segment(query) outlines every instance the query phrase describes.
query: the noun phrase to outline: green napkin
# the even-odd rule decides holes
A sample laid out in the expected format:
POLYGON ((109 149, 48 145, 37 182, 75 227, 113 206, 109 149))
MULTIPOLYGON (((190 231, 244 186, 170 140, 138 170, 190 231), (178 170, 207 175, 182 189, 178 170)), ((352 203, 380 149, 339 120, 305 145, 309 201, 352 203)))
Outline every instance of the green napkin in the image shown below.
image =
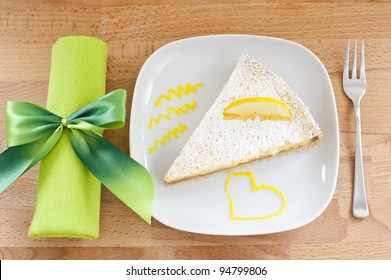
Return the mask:
MULTIPOLYGON (((41 161, 36 208, 28 233, 29 237, 68 237, 92 239, 98 237, 99 231, 100 198, 101 184, 88 170, 76 155, 70 144, 66 129, 59 141, 49 155, 41 161)), ((107 47, 104 42, 96 38, 81 36, 72 36, 60 39, 53 46, 50 78, 48 93, 47 109, 64 118, 84 106, 95 101, 105 94, 106 65, 107 57, 107 47)))

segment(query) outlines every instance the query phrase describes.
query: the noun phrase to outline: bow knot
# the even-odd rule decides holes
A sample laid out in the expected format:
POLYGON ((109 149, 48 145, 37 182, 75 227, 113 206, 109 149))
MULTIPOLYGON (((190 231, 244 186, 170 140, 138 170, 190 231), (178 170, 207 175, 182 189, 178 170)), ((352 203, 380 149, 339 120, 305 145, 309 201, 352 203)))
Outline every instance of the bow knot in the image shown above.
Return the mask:
POLYGON ((111 92, 94 102, 73 113, 65 119, 37 105, 24 102, 7 102, 6 109, 6 129, 8 149, 0 154, 0 193, 3 191, 19 177, 47 155, 54 147, 61 138, 64 126, 70 130, 69 136, 70 144, 78 157, 95 177, 99 180, 121 200, 150 224, 154 189, 151 176, 145 168, 113 145, 101 137, 104 129, 113 129, 123 127, 125 123, 126 111, 126 90, 118 89, 111 92))
POLYGON ((62 126, 67 127, 67 119, 66 118, 62 118, 61 121, 62 126))

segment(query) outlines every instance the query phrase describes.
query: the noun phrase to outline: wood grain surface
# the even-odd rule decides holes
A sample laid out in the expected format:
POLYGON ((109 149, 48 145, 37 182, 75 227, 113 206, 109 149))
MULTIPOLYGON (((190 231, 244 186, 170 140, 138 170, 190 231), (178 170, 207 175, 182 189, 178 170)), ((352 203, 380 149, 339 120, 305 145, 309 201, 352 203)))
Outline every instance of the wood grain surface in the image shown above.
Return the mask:
MULTIPOLYGON (((263 236, 227 237, 194 234, 174 230, 154 220, 151 227, 143 222, 107 190, 103 188, 100 229, 100 237, 93 241, 74 239, 27 239, 27 230, 35 208, 38 165, 30 170, 0 196, 0 259, 391 259, 391 30, 391 5, 389 1, 281 1, 277 3, 270 1, 154 1, 150 0, 122 1, 83 1, 79 0, 61 1, 0 1, 0 152, 5 149, 4 107, 6 100, 16 100, 36 103, 45 107, 46 101, 52 44, 60 37, 70 35, 88 35, 100 38, 108 43, 109 49, 107 83, 107 91, 120 87, 132 93, 140 67, 155 50, 169 42, 188 37, 212 34, 253 34, 285 38, 306 46, 320 58, 329 72, 335 92, 340 128, 341 151, 339 175, 335 194, 329 206, 321 216, 313 222, 296 230, 263 236), (364 160, 370 215, 367 219, 354 219, 351 213, 354 158, 354 120, 352 103, 343 93, 341 79, 346 38, 361 38, 366 40, 367 93, 362 102, 362 135, 364 160)), ((128 125, 122 129, 106 133, 107 138, 128 153, 128 125)))

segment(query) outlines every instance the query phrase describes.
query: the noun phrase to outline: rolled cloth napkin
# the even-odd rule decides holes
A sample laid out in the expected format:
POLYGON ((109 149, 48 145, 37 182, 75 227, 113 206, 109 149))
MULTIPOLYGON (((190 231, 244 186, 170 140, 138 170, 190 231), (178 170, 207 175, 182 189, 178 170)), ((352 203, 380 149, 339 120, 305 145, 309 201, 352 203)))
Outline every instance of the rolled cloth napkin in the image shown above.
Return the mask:
MULTIPOLYGON (((34 238, 41 237, 67 237, 93 239, 98 237, 99 231, 100 200, 101 184, 88 170, 75 153, 70 143, 67 130, 64 130, 60 140, 50 153, 41 161, 36 208, 27 236, 34 238)), ((104 42, 96 38, 81 36, 71 36, 60 39, 53 45, 50 77, 48 93, 47 109, 60 116, 65 118, 75 111, 97 100, 105 94, 106 67, 107 57, 107 47, 104 42)))

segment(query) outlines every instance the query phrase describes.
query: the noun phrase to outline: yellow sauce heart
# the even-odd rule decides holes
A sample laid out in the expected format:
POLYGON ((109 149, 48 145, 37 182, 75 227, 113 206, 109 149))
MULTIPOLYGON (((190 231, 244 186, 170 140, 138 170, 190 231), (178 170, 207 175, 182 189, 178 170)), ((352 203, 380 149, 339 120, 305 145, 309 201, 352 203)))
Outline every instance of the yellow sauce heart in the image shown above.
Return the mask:
POLYGON ((248 171, 246 172, 238 172, 230 173, 226 181, 225 186, 225 191, 227 192, 229 200, 230 212, 230 218, 233 220, 263 220, 277 216, 284 212, 284 211, 286 207, 286 200, 285 196, 281 191, 274 187, 265 185, 257 186, 255 179, 252 173, 253 172, 248 171), (268 215, 256 217, 249 217, 235 216, 234 203, 233 199, 229 192, 229 183, 232 176, 248 176, 250 179, 252 187, 251 191, 258 191, 264 189, 269 190, 276 193, 278 195, 279 195, 282 200, 282 205, 281 209, 277 212, 268 215))

